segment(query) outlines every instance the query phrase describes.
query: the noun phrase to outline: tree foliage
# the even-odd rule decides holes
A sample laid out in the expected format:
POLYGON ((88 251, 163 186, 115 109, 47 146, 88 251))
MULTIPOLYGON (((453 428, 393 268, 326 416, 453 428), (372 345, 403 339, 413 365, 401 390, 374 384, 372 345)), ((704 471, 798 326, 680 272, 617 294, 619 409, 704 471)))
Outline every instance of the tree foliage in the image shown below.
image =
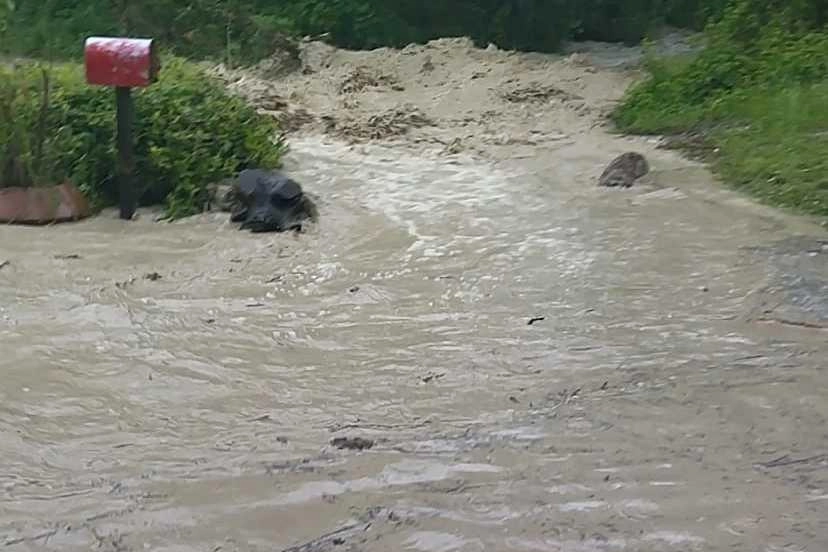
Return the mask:
POLYGON ((279 34, 314 35, 329 33, 336 45, 353 48, 371 48, 381 46, 397 46, 444 36, 468 35, 482 46, 491 41, 504 48, 546 51, 554 50, 562 40, 571 38, 633 42, 641 39, 654 25, 662 23, 698 28, 711 16, 721 12, 725 0, 397 0, 92 0, 0 0, 0 4, 7 3, 9 25, 3 36, 3 49, 22 54, 41 54, 48 48, 53 54, 79 54, 83 40, 87 35, 124 33, 154 37, 180 55, 191 56, 229 57, 238 60, 252 60, 268 54, 279 34))
POLYGON ((659 112, 667 128, 671 120, 683 124, 682 119, 694 115, 694 110, 714 108, 722 98, 749 87, 818 82, 828 77, 828 6, 819 0, 732 0, 719 18, 711 22, 706 29, 707 47, 696 57, 688 61, 648 59, 651 78, 630 91, 625 102, 615 114, 617 121, 625 126, 636 126, 636 120, 645 114, 649 116, 659 112))

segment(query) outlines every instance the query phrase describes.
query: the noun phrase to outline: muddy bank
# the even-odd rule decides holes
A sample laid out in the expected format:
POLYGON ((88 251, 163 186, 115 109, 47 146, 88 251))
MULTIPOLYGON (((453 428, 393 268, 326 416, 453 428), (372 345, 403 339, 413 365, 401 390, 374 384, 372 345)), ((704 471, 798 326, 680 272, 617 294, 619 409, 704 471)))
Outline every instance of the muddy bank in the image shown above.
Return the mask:
MULTIPOLYGON (((825 367, 827 333, 817 324, 765 323, 754 316, 758 296, 778 278, 801 271, 806 293, 827 254, 813 245, 825 236, 812 224, 753 204, 717 186, 704 168, 648 141, 610 135, 601 118, 636 74, 589 64, 582 58, 528 55, 473 49, 456 40, 396 51, 344 52, 309 44, 303 69, 274 80, 237 74, 232 85, 280 117, 296 117, 286 169, 319 199, 320 220, 302 235, 241 233, 219 213, 167 224, 154 223, 150 212, 127 224, 113 213, 61 228, 0 227, 0 372, 1 541, 10 550, 422 550, 578 550, 820 550, 828 547, 825 367), (599 189, 593 182, 612 156, 633 147, 651 157, 652 174, 628 191, 599 189), (373 446, 339 447, 362 438, 373 446)), ((821 303, 789 300, 813 318, 821 303)))

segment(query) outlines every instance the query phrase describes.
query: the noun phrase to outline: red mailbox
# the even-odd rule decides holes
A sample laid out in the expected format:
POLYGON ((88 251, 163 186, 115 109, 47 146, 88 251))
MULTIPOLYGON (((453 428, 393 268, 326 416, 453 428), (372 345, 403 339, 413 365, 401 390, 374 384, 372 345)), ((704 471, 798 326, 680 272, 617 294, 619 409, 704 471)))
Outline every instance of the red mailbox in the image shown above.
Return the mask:
POLYGON ((84 51, 85 57, 86 79, 89 84, 125 88, 150 86, 156 80, 160 67, 155 45, 153 39, 135 39, 123 38, 91 37, 86 40, 84 51))
POLYGON ((160 66, 153 39, 138 39, 103 37, 91 37, 86 40, 84 48, 86 77, 88 84, 114 87, 116 92, 117 147, 118 153, 116 172, 119 188, 120 215, 122 219, 132 219, 136 209, 137 199, 132 184, 132 173, 134 166, 132 136, 134 109, 131 94, 131 87, 147 87, 157 79, 160 66))

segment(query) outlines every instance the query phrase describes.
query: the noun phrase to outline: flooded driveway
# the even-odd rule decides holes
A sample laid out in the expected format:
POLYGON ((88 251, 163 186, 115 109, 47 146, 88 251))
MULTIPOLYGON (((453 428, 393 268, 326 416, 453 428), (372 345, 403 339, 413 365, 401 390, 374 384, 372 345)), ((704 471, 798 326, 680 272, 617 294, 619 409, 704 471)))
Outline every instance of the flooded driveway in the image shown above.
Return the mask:
POLYGON ((715 186, 705 169, 642 141, 632 142, 585 125, 550 147, 526 144, 487 159, 372 144, 353 145, 313 133, 295 136, 286 168, 319 200, 320 222, 303 235, 239 233, 222 215, 209 214, 169 224, 153 223, 151 213, 127 224, 110 212, 82 223, 45 228, 0 227, 0 345, 0 466, 0 546, 11 551, 424 551, 812 551, 828 549, 828 339, 824 289, 828 252, 824 234, 814 225, 754 205, 715 186), (652 157, 652 182, 624 191, 598 189, 588 180, 610 156, 634 145, 652 157), (368 439, 366 450, 339 449, 332 439, 368 439), (774 317, 780 307, 800 316, 774 317))

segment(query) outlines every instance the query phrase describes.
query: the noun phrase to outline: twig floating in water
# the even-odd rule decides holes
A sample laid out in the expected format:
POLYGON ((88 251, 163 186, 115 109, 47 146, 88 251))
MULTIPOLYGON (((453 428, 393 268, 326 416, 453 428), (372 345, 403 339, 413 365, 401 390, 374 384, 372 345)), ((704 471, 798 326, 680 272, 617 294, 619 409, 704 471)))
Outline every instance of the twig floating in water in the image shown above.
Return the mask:
POLYGON ((782 467, 794 465, 828 461, 828 454, 819 454, 805 458, 793 459, 787 454, 765 463, 759 463, 758 465, 765 468, 769 468, 782 467))
POLYGON ((538 322, 545 321, 545 317, 541 316, 542 317, 535 317, 531 318, 528 322, 528 325, 531 326, 538 322))
POLYGON ((406 424, 385 424, 363 423, 357 422, 345 424, 333 424, 327 428, 331 432, 342 431, 348 429, 362 429, 385 430, 401 430, 422 428, 431 424, 431 420, 422 420, 414 423, 406 424))

